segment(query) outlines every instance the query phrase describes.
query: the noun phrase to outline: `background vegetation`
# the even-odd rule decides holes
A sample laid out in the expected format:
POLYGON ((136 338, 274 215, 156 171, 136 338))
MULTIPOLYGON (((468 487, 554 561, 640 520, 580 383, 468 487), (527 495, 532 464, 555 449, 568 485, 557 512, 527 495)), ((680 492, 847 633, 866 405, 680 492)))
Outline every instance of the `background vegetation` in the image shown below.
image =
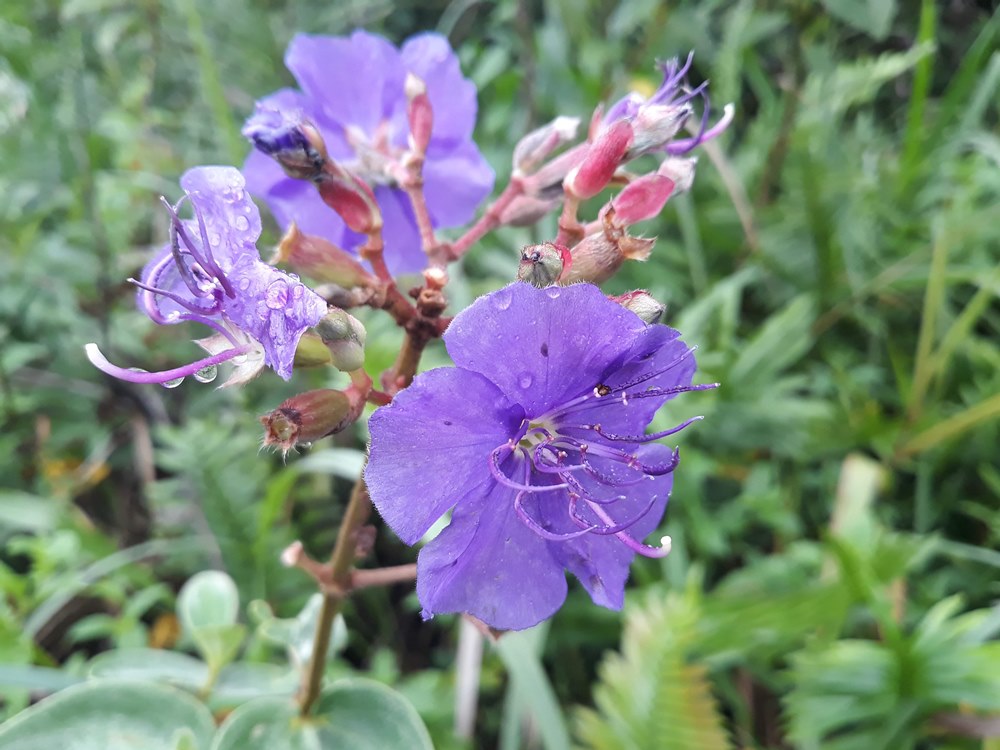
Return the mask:
MULTIPOLYGON (((116 356, 154 369, 184 360, 193 347, 177 329, 158 329, 135 311, 126 279, 167 233, 158 195, 177 196, 177 175, 196 163, 241 163, 248 149, 237 131, 256 98, 292 81, 280 58, 295 31, 340 34, 362 25, 396 40, 429 28, 448 34, 480 91, 479 143, 503 180, 516 138, 558 113, 588 117, 596 102, 657 85, 653 60, 696 50, 695 78, 710 78, 713 101, 737 103, 735 127, 702 157, 695 186, 646 229, 660 239, 649 263, 630 266, 607 286, 613 292, 642 286, 669 304, 668 321, 699 347, 700 380, 724 383, 720 390, 687 396, 661 416, 665 424, 698 412, 708 418, 682 435, 683 457, 665 524, 675 551, 664 561, 636 562, 625 616, 593 607, 578 586, 548 627, 486 648, 473 738, 453 736, 457 617, 422 623, 408 587, 369 591, 352 599, 331 675, 360 674, 396 687, 414 703, 439 748, 859 748, 998 748, 1000 733, 1000 501, 1000 262, 999 17, 992 2, 873 0, 624 0, 539 0, 398 4, 382 0, 221 0, 209 4, 189 0, 6 0, 0 18, 0 715, 13 716, 35 699, 97 674, 123 675, 135 664, 120 656, 137 647, 202 654, 217 683, 209 704, 218 716, 247 698, 227 692, 219 670, 237 654, 252 683, 276 694, 295 688, 277 664, 308 640, 310 579, 278 564, 279 550, 296 538, 318 557, 327 554, 364 447, 362 429, 287 459, 258 451, 258 417, 297 390, 322 385, 314 373, 299 373, 293 385, 265 377, 236 392, 190 382, 172 391, 112 381, 86 365, 82 345, 95 339, 116 356), (238 652, 217 654, 177 619, 179 587, 198 570, 224 569, 236 583, 238 652)), ((456 308, 512 278, 520 245, 555 235, 551 224, 495 233, 471 254, 450 290, 456 308)), ((368 315, 371 372, 389 365, 400 340, 390 323, 368 315)), ((381 532, 371 559, 380 564, 410 562, 413 552, 381 532)), ((171 681, 185 686, 194 667, 186 661, 171 681)), ((427 368, 447 361, 440 347, 424 358, 427 368)))

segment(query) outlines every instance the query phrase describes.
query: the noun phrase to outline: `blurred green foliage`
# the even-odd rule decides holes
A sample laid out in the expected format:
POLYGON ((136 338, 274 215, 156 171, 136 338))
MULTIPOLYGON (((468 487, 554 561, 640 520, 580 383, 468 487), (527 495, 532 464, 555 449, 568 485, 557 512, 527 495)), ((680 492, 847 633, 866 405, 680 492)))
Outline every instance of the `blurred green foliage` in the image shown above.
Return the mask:
MULTIPOLYGON (((167 232, 157 196, 177 197, 176 176, 195 163, 241 163, 246 150, 237 133, 255 98, 292 82, 279 60, 293 32, 344 33, 361 25, 398 40, 425 28, 448 34, 481 93, 477 140, 504 182, 513 144, 525 131, 560 113, 588 118, 596 102, 656 84, 653 60, 695 50, 695 77, 711 79, 713 102, 737 104, 735 127, 701 156, 695 187, 644 229, 660 239, 649 262, 627 266, 607 287, 611 293, 642 286, 669 305, 668 321, 699 347, 700 380, 723 386, 672 402, 655 428, 701 412, 708 418, 686 433, 665 529, 674 539, 668 559, 636 562, 625 623, 575 590, 542 639, 487 651, 481 676, 477 734, 465 743, 452 737, 456 618, 422 623, 406 586, 362 592, 346 611, 349 639, 329 670, 334 677, 361 673, 395 686, 416 705, 438 747, 561 747, 571 731, 588 748, 990 748, 1000 710, 997 595, 1000 564, 1000 305, 1000 136, 1000 16, 987 1, 805 0, 517 0, 412 4, 361 2, 7 0, 0 11, 0 495, 0 694, 6 716, 86 675, 88 658, 176 645, 170 624, 180 583, 205 568, 225 568, 245 601, 265 598, 280 618, 303 612, 313 588, 305 575, 280 566, 277 554, 294 538, 320 557, 328 552, 365 442, 361 431, 285 461, 258 451, 257 417, 297 390, 329 384, 308 371, 290 385, 265 377, 236 393, 189 383, 170 391, 110 381, 87 366, 81 345, 96 340, 118 359, 156 369, 179 361, 194 348, 177 329, 157 328, 135 312, 126 279, 167 232)), ((555 235, 554 220, 535 228, 499 230, 470 255, 449 288, 455 309, 512 278, 520 245, 555 235)), ((368 314, 369 368, 375 375, 393 359, 400 336, 383 318, 368 314)), ((277 667, 281 653, 253 635, 234 666, 277 667)), ((410 562, 413 553, 382 533, 371 556, 379 565, 410 562)), ((439 347, 425 356, 426 367, 447 361, 439 347)))

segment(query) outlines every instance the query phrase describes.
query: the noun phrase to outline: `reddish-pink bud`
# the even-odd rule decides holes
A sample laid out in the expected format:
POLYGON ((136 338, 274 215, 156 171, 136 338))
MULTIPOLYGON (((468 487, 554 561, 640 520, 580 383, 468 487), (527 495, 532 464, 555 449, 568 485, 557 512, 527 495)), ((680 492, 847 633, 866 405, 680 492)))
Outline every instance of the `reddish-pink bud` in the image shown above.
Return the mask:
POLYGON ((343 391, 321 389, 298 394, 288 399, 272 412, 259 418, 265 430, 264 445, 275 445, 286 453, 295 446, 308 443, 341 431, 358 419, 365 405, 365 399, 353 389, 343 391))
POLYGON ((410 147, 415 153, 424 154, 431 138, 433 127, 433 110, 424 82, 412 73, 408 73, 405 82, 405 90, 408 101, 407 113, 410 130, 410 147))
POLYGON ((633 141, 634 136, 631 124, 625 120, 619 120, 603 131, 590 146, 581 164, 568 174, 564 183, 567 193, 578 199, 584 200, 598 194, 609 184, 633 141))
POLYGON ((545 125, 525 135, 515 146, 512 160, 514 169, 522 174, 529 174, 533 172, 558 148, 576 138, 577 131, 580 119, 563 116, 559 116, 545 125))
POLYGON ((339 247, 322 238, 302 233, 293 221, 279 244, 272 263, 286 263, 297 273, 308 276, 317 281, 332 283, 347 289, 360 286, 372 286, 376 280, 355 258, 339 247))
POLYGON ((679 157, 669 157, 662 162, 656 173, 675 181, 675 193, 680 193, 689 190, 693 183, 697 161, 696 157, 683 158, 679 157))
POLYGON ((638 178, 625 187, 610 203, 614 212, 613 221, 616 226, 628 226, 658 215, 674 191, 675 181, 654 172, 638 178))
POLYGON ((522 195, 517 197, 500 213, 500 224, 507 226, 530 226, 553 211, 559 203, 559 198, 547 199, 536 198, 531 196, 522 195))
POLYGON ((348 171, 328 160, 323 173, 317 180, 317 187, 324 202, 338 213, 351 230, 363 234, 370 234, 382 228, 382 218, 380 210, 371 190, 364 182, 348 171))

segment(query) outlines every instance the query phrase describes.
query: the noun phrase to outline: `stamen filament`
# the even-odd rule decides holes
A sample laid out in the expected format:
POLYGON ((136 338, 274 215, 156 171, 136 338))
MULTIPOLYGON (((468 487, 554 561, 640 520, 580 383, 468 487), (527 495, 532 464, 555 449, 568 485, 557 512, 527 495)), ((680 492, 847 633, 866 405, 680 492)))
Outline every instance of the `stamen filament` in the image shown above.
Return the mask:
POLYGON ((85 347, 86 354, 91 363, 103 372, 116 378, 130 382, 139 383, 162 383, 191 375, 209 366, 213 366, 250 352, 252 348, 248 345, 232 348, 207 358, 201 359, 187 365, 169 370, 156 372, 140 372, 117 366, 109 362, 99 349, 96 343, 88 343, 85 347))

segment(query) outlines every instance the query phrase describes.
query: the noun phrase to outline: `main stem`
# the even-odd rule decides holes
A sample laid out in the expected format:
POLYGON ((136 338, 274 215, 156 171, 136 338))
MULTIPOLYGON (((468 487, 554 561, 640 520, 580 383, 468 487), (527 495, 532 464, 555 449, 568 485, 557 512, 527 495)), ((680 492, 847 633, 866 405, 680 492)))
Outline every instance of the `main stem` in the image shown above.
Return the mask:
POLYGON ((345 598, 350 582, 351 568, 354 561, 358 529, 367 521, 371 510, 369 494, 363 478, 359 478, 353 489, 336 541, 330 562, 331 578, 335 586, 324 592, 309 664, 304 676, 300 694, 300 716, 308 716, 320 692, 329 648, 333 624, 345 598))

